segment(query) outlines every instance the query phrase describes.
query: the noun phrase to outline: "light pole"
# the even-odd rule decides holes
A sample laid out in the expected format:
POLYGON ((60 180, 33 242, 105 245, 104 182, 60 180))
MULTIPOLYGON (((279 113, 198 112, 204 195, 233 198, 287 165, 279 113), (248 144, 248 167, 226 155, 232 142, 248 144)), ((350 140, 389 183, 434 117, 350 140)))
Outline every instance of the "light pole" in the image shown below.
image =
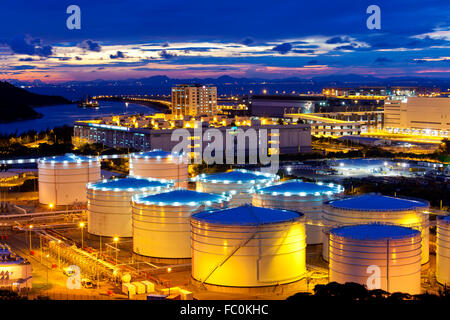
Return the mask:
POLYGON ((115 242, 115 246, 116 250, 115 249, 116 253, 116 265, 118 262, 118 246, 117 248, 119 239, 118 237, 114 237, 113 241, 115 242))
POLYGON ((58 268, 59 270, 61 266, 60 263, 60 252, 61 240, 58 240, 58 268))
POLYGON ((80 225, 81 231, 81 247, 83 250, 84 246, 83 237, 83 233, 84 229, 83 231, 85 225, 84 222, 80 222, 79 227, 80 225))
POLYGON ((29 225, 29 246, 30 248, 29 249, 31 254, 32 249, 32 245, 31 234, 33 226, 34 225, 29 225))

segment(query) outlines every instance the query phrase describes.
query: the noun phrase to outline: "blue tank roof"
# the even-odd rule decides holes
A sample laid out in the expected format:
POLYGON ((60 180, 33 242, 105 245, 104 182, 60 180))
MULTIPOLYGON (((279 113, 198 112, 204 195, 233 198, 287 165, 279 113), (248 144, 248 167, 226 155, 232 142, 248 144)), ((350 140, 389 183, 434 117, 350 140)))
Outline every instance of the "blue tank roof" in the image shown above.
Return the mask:
POLYGON ((324 194, 331 194, 338 193, 343 191, 343 187, 335 184, 329 184, 315 183, 303 182, 299 180, 295 180, 293 181, 289 181, 275 185, 263 188, 257 190, 257 193, 263 194, 282 193, 280 194, 286 193, 292 195, 308 195, 313 194, 317 195, 324 194))
POLYGON ((122 179, 104 180, 102 182, 92 183, 88 183, 88 188, 97 189, 117 191, 147 190, 165 188, 174 186, 173 182, 154 179, 141 178, 135 177, 127 177, 122 179))
POLYGON ((377 223, 369 224, 347 226, 334 228, 330 230, 330 234, 337 236, 348 238, 355 240, 381 240, 396 239, 400 239, 408 237, 413 237, 420 234, 420 231, 411 228, 395 225, 389 225, 377 223))
POLYGON ((133 201, 137 203, 164 205, 198 205, 210 202, 213 203, 219 203, 225 201, 229 199, 229 197, 217 194, 213 194, 194 191, 183 189, 179 189, 171 191, 158 194, 145 196, 137 196, 133 197, 133 201))
POLYGON ((229 209, 225 209, 212 211, 206 211, 195 214, 191 217, 196 220, 208 223, 228 225, 238 225, 249 226, 285 222, 298 220, 299 218, 304 217, 302 213, 285 210, 273 209, 250 206, 251 205, 247 205, 229 209))
POLYGON ((160 149, 156 149, 146 152, 134 153, 131 155, 133 158, 166 158, 170 156, 179 156, 179 154, 173 153, 172 152, 164 151, 160 149))
POLYGON ((62 156, 56 156, 40 158, 38 162, 42 162, 63 163, 76 163, 93 161, 97 161, 99 159, 95 157, 83 156, 72 154, 66 154, 62 156))
POLYGON ((441 216, 437 218, 439 219, 446 222, 446 223, 450 223, 450 215, 446 215, 448 216, 441 216))
POLYGON ((429 203, 425 201, 421 201, 377 195, 364 195, 360 196, 354 197, 339 200, 330 201, 329 203, 332 207, 341 209, 350 210, 373 211, 399 211, 410 210, 418 208, 425 208, 429 206, 429 203))
POLYGON ((203 174, 198 177, 198 180, 202 181, 223 183, 228 182, 234 183, 243 182, 273 180, 277 178, 277 176, 273 174, 268 174, 260 172, 243 170, 232 170, 234 171, 222 172, 224 173, 208 174, 210 175, 203 174))

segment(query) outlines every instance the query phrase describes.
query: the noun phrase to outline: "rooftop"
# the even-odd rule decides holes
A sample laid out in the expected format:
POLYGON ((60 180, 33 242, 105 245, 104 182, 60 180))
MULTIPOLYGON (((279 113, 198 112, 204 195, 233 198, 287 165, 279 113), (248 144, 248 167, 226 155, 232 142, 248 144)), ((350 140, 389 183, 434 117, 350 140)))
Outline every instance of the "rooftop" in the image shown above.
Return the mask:
POLYGON ((131 157, 136 158, 165 158, 175 156, 173 157, 178 156, 178 154, 166 151, 164 151, 160 149, 156 149, 146 152, 134 153, 131 154, 131 157))
POLYGON ((278 193, 286 195, 297 195, 304 196, 314 194, 314 195, 327 194, 332 194, 341 192, 345 189, 339 185, 331 183, 330 184, 316 183, 303 182, 299 180, 294 180, 263 188, 257 190, 257 193, 264 194, 278 194, 278 193))
POLYGON ((413 237, 420 234, 420 231, 414 229, 401 226, 393 225, 388 225, 384 224, 374 223, 375 224, 354 225, 335 228, 330 230, 330 234, 341 237, 348 238, 355 240, 379 240, 400 239, 408 237, 413 237))
POLYGON ((98 158, 89 156, 84 156, 68 153, 62 156, 56 156, 40 158, 38 162, 46 163, 44 162, 59 163, 78 163, 87 162, 98 161, 98 158))
POLYGON ((143 196, 133 196, 133 202, 141 204, 154 205, 170 205, 174 206, 185 205, 190 205, 194 206, 203 204, 216 203, 220 203, 228 200, 229 198, 225 196, 217 194, 204 193, 200 192, 182 189, 178 189, 172 191, 160 193, 159 194, 143 196))
POLYGON ((216 183, 240 183, 262 181, 266 181, 264 180, 271 181, 277 179, 278 177, 277 175, 259 172, 255 171, 239 170, 232 170, 234 171, 222 172, 224 173, 208 174, 210 175, 203 174, 198 177, 198 180, 201 181, 216 183))
POLYGON ((340 209, 349 210, 376 211, 397 211, 412 210, 418 208, 425 208, 429 207, 429 203, 425 201, 412 200, 408 199, 398 198, 380 195, 372 195, 368 194, 370 195, 365 195, 338 200, 330 201, 329 203, 332 207, 340 209))
POLYGON ((127 177, 122 179, 104 180, 101 182, 94 183, 90 183, 86 186, 91 189, 100 189, 104 191, 132 191, 141 190, 143 191, 148 190, 165 188, 174 186, 174 183, 169 181, 153 179, 133 177, 127 177))
POLYGON ((256 207, 247 205, 234 208, 212 211, 205 211, 193 215, 192 218, 198 221, 215 224, 232 225, 240 225, 249 226, 295 221, 304 216, 303 214, 291 211, 256 207))

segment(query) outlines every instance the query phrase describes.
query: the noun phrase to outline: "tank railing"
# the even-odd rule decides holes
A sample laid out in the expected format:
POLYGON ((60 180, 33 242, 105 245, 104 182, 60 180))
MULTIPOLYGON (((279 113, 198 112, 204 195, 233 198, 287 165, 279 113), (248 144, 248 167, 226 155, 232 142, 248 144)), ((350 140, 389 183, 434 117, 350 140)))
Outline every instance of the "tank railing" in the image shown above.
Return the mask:
POLYGON ((239 245, 234 248, 232 252, 228 255, 218 264, 214 267, 211 271, 201 282, 203 284, 207 281, 212 274, 225 263, 241 248, 246 245, 257 235, 259 230, 256 230, 249 238, 242 241, 239 245))

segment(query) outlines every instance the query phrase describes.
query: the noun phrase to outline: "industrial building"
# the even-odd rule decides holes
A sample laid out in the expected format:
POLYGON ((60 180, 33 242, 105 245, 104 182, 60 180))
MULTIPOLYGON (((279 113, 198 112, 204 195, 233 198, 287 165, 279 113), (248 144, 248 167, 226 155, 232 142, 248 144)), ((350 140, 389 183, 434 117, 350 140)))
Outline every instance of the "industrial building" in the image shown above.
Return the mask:
POLYGON ((302 279, 306 274, 306 262, 305 257, 306 251, 304 218, 303 214, 291 211, 262 208, 250 206, 242 206, 234 208, 215 211, 207 211, 195 214, 191 218, 192 242, 192 277, 199 283, 206 285, 208 289, 226 291, 235 288, 258 288, 290 283, 302 279))
POLYGON ((316 115, 317 114, 285 114, 284 117, 289 118, 295 123, 299 121, 309 124, 311 127, 311 135, 318 137, 338 137, 352 135, 357 135, 361 134, 362 130, 362 126, 361 122, 340 120, 316 115))
POLYGON ((329 251, 329 281, 338 283, 355 282, 366 286, 370 289, 380 289, 391 293, 398 292, 413 294, 421 294, 421 236, 420 231, 410 228, 392 225, 374 224, 364 224, 334 228, 330 230, 329 251))
POLYGON ((385 118, 384 129, 388 132, 405 134, 429 136, 436 136, 445 138, 450 136, 450 98, 408 97, 407 99, 401 100, 394 100, 386 101, 384 110, 385 118))
POLYGON ((280 94, 274 95, 264 94, 262 95, 251 95, 243 97, 242 103, 247 105, 248 115, 252 116, 282 118, 284 114, 301 113, 317 113, 340 112, 349 112, 374 111, 383 106, 383 101, 381 97, 370 97, 363 99, 364 97, 351 98, 343 97, 338 98, 325 95, 310 95, 280 94))
POLYGON ((94 235, 112 237, 132 237, 132 219, 131 200, 134 195, 148 195, 168 191, 174 187, 174 183, 169 181, 143 178, 128 177, 123 179, 106 180, 96 183, 88 183, 86 187, 88 202, 87 208, 88 222, 88 232, 94 235))
MULTIPOLYGON (((249 146, 243 138, 243 144, 239 143, 238 133, 242 132, 242 138, 246 134, 260 136, 267 133, 268 146, 263 146, 273 154, 277 152, 281 154, 311 152, 311 126, 306 124, 263 124, 261 120, 242 121, 239 125, 234 119, 234 126, 221 124, 213 125, 208 122, 197 121, 201 126, 192 121, 188 121, 179 133, 183 135, 188 153, 200 155, 210 143, 207 129, 212 128, 220 131, 223 138, 222 145, 225 149, 227 139, 233 142, 235 153, 242 152, 248 154, 250 149, 253 153, 258 150, 259 146, 249 146)), ((155 149, 170 151, 181 142, 177 139, 173 141, 173 135, 176 128, 156 129, 146 127, 142 128, 133 126, 115 125, 100 123, 105 120, 96 120, 91 122, 83 121, 75 122, 73 140, 74 146, 80 146, 86 143, 100 143, 110 147, 119 148, 133 148, 137 150, 144 151, 155 149)))
POLYGON ((193 116, 202 115, 215 115, 217 112, 217 87, 203 85, 197 84, 193 85, 185 84, 180 84, 171 89, 171 96, 172 104, 171 106, 172 114, 177 115, 189 115, 193 116))
POLYGON ((17 255, 10 250, 9 246, 3 243, 0 243, 0 289, 5 289, 17 291, 28 290, 32 289, 32 267, 30 263, 25 259, 17 255))
POLYGON ((190 236, 190 219, 192 214, 209 209, 216 208, 216 209, 223 208, 228 206, 229 197, 216 194, 204 193, 181 189, 171 191, 147 196, 134 196, 132 200, 132 215, 133 219, 132 223, 133 233, 133 252, 141 256, 149 257, 153 261, 168 261, 174 263, 188 261, 191 257, 190 236))
POLYGON ((273 174, 244 170, 234 170, 229 172, 210 174, 202 174, 196 177, 196 190, 200 192, 207 192, 219 194, 228 194, 232 196, 231 203, 232 206, 238 206, 246 204, 251 204, 252 200, 252 192, 256 189, 261 187, 270 185, 279 181, 279 176, 273 174))
POLYGON ((152 150, 147 152, 134 153, 130 154, 129 168, 130 176, 144 177, 160 179, 165 179, 174 181, 176 187, 187 187, 188 181, 188 159, 186 154, 176 154, 171 152, 159 150, 152 150))
POLYGON ((450 216, 445 216, 438 218, 437 222, 436 251, 436 278, 438 282, 444 285, 450 285, 450 216))
POLYGON ((275 185, 258 189, 253 195, 252 205, 259 207, 283 209, 301 212, 305 215, 306 221, 306 244, 318 244, 323 242, 322 212, 324 202, 335 199, 343 195, 344 189, 342 186, 333 184, 325 184, 321 182, 313 183, 303 182, 299 180, 292 180, 275 185))
POLYGON ((65 154, 67 155, 42 158, 38 159, 39 191, 39 202, 43 204, 60 205, 69 205, 74 203, 87 201, 86 192, 86 184, 90 182, 96 182, 101 179, 100 162, 97 157, 92 157, 80 156, 72 154, 65 154))
POLYGON ((324 208, 323 217, 323 222, 326 227, 323 245, 323 258, 328 261, 328 252, 329 230, 335 227, 378 222, 388 224, 399 225, 416 229, 420 231, 422 236, 422 264, 429 262, 429 216, 428 218, 429 203, 425 201, 407 199, 371 194, 365 195, 330 201, 324 208))

